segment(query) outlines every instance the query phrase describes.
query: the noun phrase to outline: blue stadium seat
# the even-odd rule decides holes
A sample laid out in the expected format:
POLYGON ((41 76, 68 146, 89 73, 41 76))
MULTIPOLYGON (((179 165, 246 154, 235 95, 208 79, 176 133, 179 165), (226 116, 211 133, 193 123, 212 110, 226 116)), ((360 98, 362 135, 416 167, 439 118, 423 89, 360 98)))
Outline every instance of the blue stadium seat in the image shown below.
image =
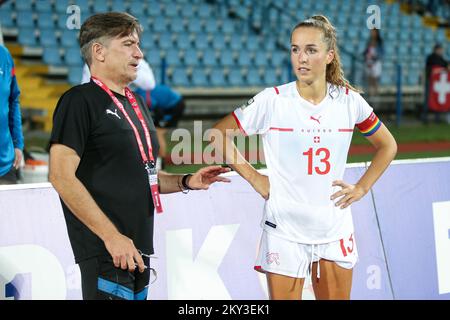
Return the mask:
POLYGON ((168 17, 178 17, 179 13, 178 12, 178 8, 174 3, 172 4, 168 4, 165 6, 164 15, 168 17))
POLYGON ((163 15, 162 10, 159 4, 160 3, 151 2, 150 4, 149 2, 147 9, 147 13, 151 16, 155 17, 163 15))
POLYGON ((271 55, 270 56, 271 65, 274 67, 280 67, 284 65, 285 65, 288 60, 289 57, 288 54, 283 51, 280 51, 276 50, 278 51, 273 51, 271 55))
POLYGON ((37 0, 35 3, 35 7, 37 12, 42 13, 51 13, 52 11, 52 5, 51 1, 45 0, 37 0))
POLYGON ((230 67, 234 65, 234 60, 233 53, 232 51, 228 49, 224 49, 221 53, 220 58, 220 65, 227 67, 230 67))
POLYGON ((261 77, 260 77, 258 69, 252 68, 248 70, 247 77, 246 75, 248 85, 253 86, 258 86, 262 84, 261 77))
POLYGON ((236 34, 232 34, 230 39, 230 43, 229 45, 231 49, 236 50, 241 50, 243 46, 243 43, 241 34, 237 34, 236 32, 236 34))
POLYGON ((221 50, 225 48, 226 47, 226 43, 224 34, 222 33, 219 33, 215 34, 212 40, 212 44, 213 48, 217 50, 221 50))
POLYGON ((140 45, 144 50, 153 49, 157 47, 156 42, 155 44, 153 33, 151 32, 145 31, 141 34, 140 41, 140 45))
POLYGON ((238 65, 242 67, 250 66, 252 63, 252 57, 249 51, 245 50, 241 52, 240 52, 238 56, 238 65))
POLYGON ((80 69, 83 65, 83 60, 81 56, 80 49, 78 48, 67 48, 65 51, 64 57, 65 63, 69 66, 80 66, 80 69))
POLYGON ((182 16, 188 18, 192 18, 194 15, 194 11, 193 6, 189 3, 185 3, 187 4, 183 4, 180 11, 182 16))
POLYGON ((154 17, 152 25, 152 30, 156 32, 164 32, 168 30, 166 22, 166 19, 162 16, 158 16, 154 17))
POLYGON ((195 49, 191 48, 185 51, 183 58, 183 60, 186 66, 196 66, 200 64, 200 63, 197 52, 195 49))
POLYGON ((279 84, 280 81, 279 80, 275 72, 275 69, 267 68, 269 69, 266 69, 263 75, 263 80, 265 85, 267 86, 271 86, 279 84))
POLYGON ((102 13, 111 11, 111 9, 106 1, 102 0, 95 0, 93 4, 92 11, 92 13, 102 13))
POLYGON ((81 83, 82 75, 82 68, 78 67, 79 66, 75 66, 73 67, 69 67, 68 70, 68 82, 72 85, 77 85, 81 83))
POLYGON ((227 19, 222 21, 221 29, 223 33, 230 34, 234 33, 234 25, 232 20, 227 19))
POLYGON ((128 11, 134 16, 137 15, 142 15, 146 10, 146 4, 144 1, 132 0, 130 3, 128 11))
POLYGON ((180 86, 185 87, 190 86, 190 82, 186 71, 184 68, 175 68, 172 75, 172 84, 175 86, 180 86))
POLYGON ((217 19, 213 17, 209 17, 206 21, 205 26, 205 31, 209 33, 215 33, 217 32, 219 28, 218 27, 217 19))
POLYGON ((53 14, 50 12, 39 12, 37 18, 37 24, 39 29, 49 29, 49 28, 53 29, 55 25, 54 23, 53 14))
POLYGON ((229 85, 236 87, 240 87, 245 85, 245 83, 244 79, 242 75, 241 69, 231 69, 228 75, 228 79, 229 85))
POLYGON ((159 42, 159 48, 162 49, 166 50, 167 49, 172 49, 173 47, 172 38, 172 34, 169 32, 164 32, 160 34, 158 44, 159 42))
POLYGON ((19 28, 18 39, 19 44, 26 46, 35 47, 38 45, 36 37, 34 28, 19 28))
POLYGON ((57 37, 56 37, 54 29, 40 29, 39 34, 39 42, 41 46, 46 47, 56 47, 58 44, 57 37))
POLYGON ((268 62, 267 56, 265 51, 256 51, 256 56, 255 54, 254 62, 256 66, 267 66, 268 62))
POLYGON ((202 59, 203 65, 210 67, 213 67, 217 65, 216 53, 214 49, 209 48, 209 49, 204 50, 202 59))
POLYGON ((43 60, 46 64, 54 66, 60 66, 62 65, 62 61, 60 53, 60 49, 57 47, 44 47, 43 54, 43 60))
POLYGON ((213 68, 210 75, 210 82, 212 86, 217 87, 223 87, 227 86, 227 84, 225 78, 224 72, 223 70, 218 68, 213 68))
POLYGON ((15 9, 20 12, 21 11, 25 11, 30 10, 31 4, 29 0, 15 0, 15 9))
POLYGON ((12 11, 10 12, 3 8, 4 4, 1 8, 0 6, 0 19, 2 27, 7 28, 12 28, 16 26, 16 25, 13 19, 12 18, 12 11))
POLYGON ((173 19, 172 18, 172 22, 169 25, 171 32, 179 34, 184 33, 185 27, 185 21, 181 19, 177 18, 173 19))
POLYGON ((179 52, 176 50, 168 50, 165 57, 167 65, 168 66, 172 67, 176 67, 181 65, 181 60, 179 56, 179 52))
POLYGON ((176 44, 178 48, 183 49, 187 49, 192 48, 191 39, 188 33, 183 33, 179 34, 176 40, 176 44))
POLYGON ((78 37, 78 30, 76 29, 71 30, 66 28, 62 30, 60 40, 61 41, 61 45, 66 48, 74 48, 74 47, 78 48, 79 45, 77 35, 78 37))
POLYGON ((209 86, 209 81, 208 79, 204 68, 194 68, 193 72, 192 73, 192 85, 196 86, 205 87, 209 86))
POLYGON ((25 11, 19 11, 16 18, 17 26, 22 28, 25 27, 34 27, 34 20, 32 11, 27 10, 25 11))
POLYGON ((155 47, 153 47, 148 50, 145 56, 145 57, 147 61, 153 69, 153 66, 160 66, 162 62, 162 60, 160 56, 160 50, 155 47))
POLYGON ((197 19, 191 19, 189 20, 188 21, 188 31, 192 33, 197 33, 202 32, 202 29, 201 20, 197 19))
POLYGON ((194 43, 195 47, 199 50, 203 50, 209 48, 208 37, 206 33, 197 33, 195 39, 194 43))
POLYGON ((208 18, 210 17, 212 12, 211 13, 211 8, 206 4, 200 4, 199 9, 198 7, 198 12, 197 12, 199 17, 204 18, 208 18))
POLYGON ((111 11, 120 12, 126 12, 128 10, 127 5, 123 0, 113 0, 111 6, 111 11))

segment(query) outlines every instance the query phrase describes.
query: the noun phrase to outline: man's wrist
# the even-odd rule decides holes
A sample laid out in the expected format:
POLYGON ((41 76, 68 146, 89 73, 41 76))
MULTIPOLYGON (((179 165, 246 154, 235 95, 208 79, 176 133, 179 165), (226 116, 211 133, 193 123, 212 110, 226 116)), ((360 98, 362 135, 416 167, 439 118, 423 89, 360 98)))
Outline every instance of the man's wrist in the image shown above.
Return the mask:
POLYGON ((186 190, 192 190, 194 189, 190 187, 188 181, 192 175, 193 174, 186 174, 182 177, 181 182, 181 184, 185 191, 186 190))

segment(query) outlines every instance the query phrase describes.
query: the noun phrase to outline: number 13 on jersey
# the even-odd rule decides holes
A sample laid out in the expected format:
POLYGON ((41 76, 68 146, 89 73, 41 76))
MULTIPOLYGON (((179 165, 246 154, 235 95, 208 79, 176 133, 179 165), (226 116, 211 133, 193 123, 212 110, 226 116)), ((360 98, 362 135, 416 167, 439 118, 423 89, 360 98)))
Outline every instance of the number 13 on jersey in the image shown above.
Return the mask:
POLYGON ((324 175, 330 172, 330 162, 328 161, 330 157, 330 153, 329 149, 325 148, 319 148, 314 151, 314 148, 309 148, 307 151, 303 152, 303 155, 308 157, 308 175, 313 175, 313 168, 316 173, 320 175, 324 175))

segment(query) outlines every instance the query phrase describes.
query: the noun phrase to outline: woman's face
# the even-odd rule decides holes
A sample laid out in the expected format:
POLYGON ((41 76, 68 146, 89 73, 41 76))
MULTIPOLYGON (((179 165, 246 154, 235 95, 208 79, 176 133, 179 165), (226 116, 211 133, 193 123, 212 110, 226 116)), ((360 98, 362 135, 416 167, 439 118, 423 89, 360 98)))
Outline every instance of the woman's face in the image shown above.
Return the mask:
POLYGON ((334 52, 332 50, 328 50, 326 44, 323 40, 323 32, 319 29, 311 27, 300 27, 293 32, 291 42, 291 62, 293 69, 298 81, 308 84, 321 80, 325 81, 326 77, 326 67, 332 60, 334 56, 334 52))

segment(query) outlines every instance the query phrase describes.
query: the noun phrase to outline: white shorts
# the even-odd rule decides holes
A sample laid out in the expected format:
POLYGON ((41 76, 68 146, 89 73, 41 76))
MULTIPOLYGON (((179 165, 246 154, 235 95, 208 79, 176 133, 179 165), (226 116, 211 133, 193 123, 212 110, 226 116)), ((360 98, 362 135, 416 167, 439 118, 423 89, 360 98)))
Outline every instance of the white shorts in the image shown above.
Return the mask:
MULTIPOLYGON (((358 259, 357 249, 353 234, 350 234, 347 238, 328 243, 320 244, 305 244, 293 242, 270 234, 264 230, 261 239, 259 251, 255 264, 255 270, 261 272, 269 272, 297 278, 305 278, 311 275, 311 271, 312 263, 324 259, 335 262, 341 267, 348 269, 353 268, 358 259)), ((316 277, 320 278, 320 268, 316 277)))

